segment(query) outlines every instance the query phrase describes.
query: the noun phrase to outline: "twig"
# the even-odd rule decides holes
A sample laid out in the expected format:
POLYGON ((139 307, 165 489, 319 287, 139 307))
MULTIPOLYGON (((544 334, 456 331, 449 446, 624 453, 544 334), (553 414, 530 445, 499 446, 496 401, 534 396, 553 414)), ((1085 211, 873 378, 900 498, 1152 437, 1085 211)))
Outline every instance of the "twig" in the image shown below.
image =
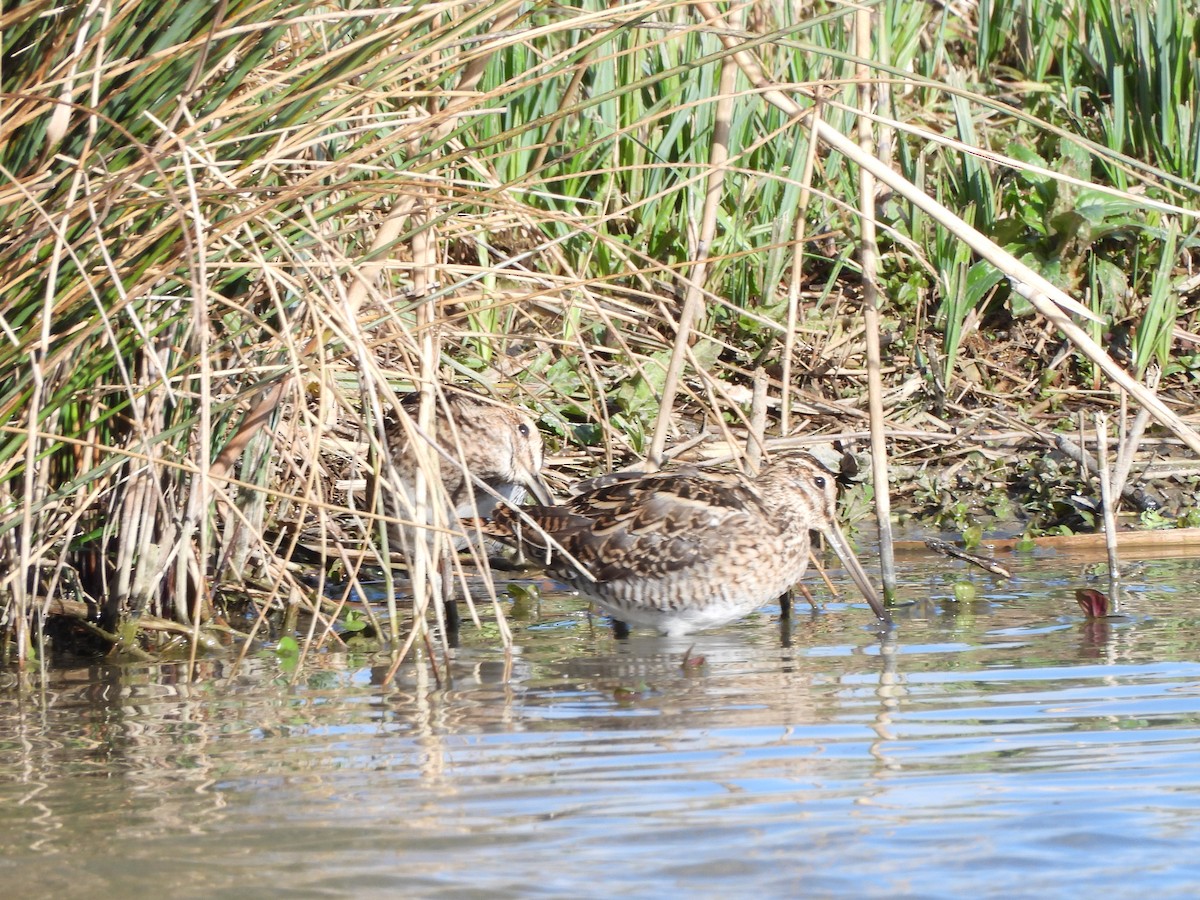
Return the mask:
POLYGON ((989 572, 1005 578, 1011 578, 1011 571, 998 563, 993 559, 973 554, 959 548, 948 542, 937 539, 931 538, 924 541, 926 547, 935 552, 971 563, 989 572))
MULTIPOLYGON (((1140 407, 1127 434, 1118 447, 1118 453, 1112 476, 1112 488, 1114 496, 1122 496, 1134 458, 1149 420, 1149 414, 1145 407, 1140 407)), ((1146 372, 1145 380, 1147 391, 1156 392, 1161 378, 1161 368, 1157 365, 1152 365, 1146 372)), ((1126 396, 1123 392, 1122 402, 1126 396)))
MULTIPOLYGON (((1041 439, 1062 452, 1084 469, 1084 475, 1097 474, 1101 468, 1093 456, 1065 435, 1040 433, 1041 439)), ((1127 485, 1122 488, 1120 496, 1134 504, 1140 510, 1159 508, 1162 504, 1144 489, 1127 485)))

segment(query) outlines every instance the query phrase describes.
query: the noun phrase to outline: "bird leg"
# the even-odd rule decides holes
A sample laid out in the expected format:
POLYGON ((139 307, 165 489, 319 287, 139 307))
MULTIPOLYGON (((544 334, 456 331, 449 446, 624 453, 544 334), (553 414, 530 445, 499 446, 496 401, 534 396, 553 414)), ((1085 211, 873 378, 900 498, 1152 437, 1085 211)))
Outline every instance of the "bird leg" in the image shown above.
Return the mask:
POLYGON ((803 595, 808 601, 812 610, 816 611, 820 608, 812 595, 802 582, 798 584, 790 588, 781 595, 778 600, 780 608, 780 618, 785 621, 790 619, 793 611, 793 601, 797 591, 803 595))

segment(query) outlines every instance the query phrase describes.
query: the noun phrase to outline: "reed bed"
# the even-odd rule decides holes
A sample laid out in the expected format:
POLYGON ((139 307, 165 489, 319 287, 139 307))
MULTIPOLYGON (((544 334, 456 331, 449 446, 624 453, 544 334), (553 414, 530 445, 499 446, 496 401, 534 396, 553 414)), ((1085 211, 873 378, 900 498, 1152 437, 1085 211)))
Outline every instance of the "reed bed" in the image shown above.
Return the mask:
MULTIPOLYGON (((876 441, 902 462, 960 464, 976 438, 996 437, 971 465, 984 468, 1022 440, 1049 441, 1064 406, 1135 404, 1180 448, 1200 449, 1187 409, 1196 370, 1194 247, 1200 156, 1195 15, 1182 2, 1134 3, 1127 19, 1090 0, 1070 4, 756 3, 327 3, 292 1, 26 3, 4 8, 0 109, 0 601, 6 662, 25 667, 65 651, 195 655, 300 633, 302 653, 336 644, 365 621, 398 655, 438 647, 432 573, 450 547, 445 528, 393 586, 381 511, 366 504, 361 482, 384 455, 381 424, 408 391, 423 395, 415 428, 428 428, 441 384, 458 383, 535 411, 561 478, 688 449, 709 458, 741 455, 756 424, 775 442, 854 440, 866 433, 867 345, 879 342, 876 441), (387 580, 385 615, 365 603, 367 578, 387 580), (1158 392, 1143 383, 1152 364, 1163 373, 1158 392)), ((484 559, 481 581, 455 561, 473 599, 499 603, 484 559)))

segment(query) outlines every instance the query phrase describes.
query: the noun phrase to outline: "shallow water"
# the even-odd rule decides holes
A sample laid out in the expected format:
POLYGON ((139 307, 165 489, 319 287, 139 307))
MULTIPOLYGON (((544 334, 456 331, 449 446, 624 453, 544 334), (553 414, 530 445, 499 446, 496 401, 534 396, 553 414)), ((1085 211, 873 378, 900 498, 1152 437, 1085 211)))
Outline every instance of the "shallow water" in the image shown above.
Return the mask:
POLYGON ((467 627, 447 684, 439 688, 425 666, 406 666, 388 689, 380 685, 387 661, 334 653, 313 660, 293 687, 273 654, 263 654, 231 676, 228 661, 206 661, 203 681, 185 684, 174 667, 100 667, 56 672, 42 693, 0 692, 0 882, 9 896, 99 897, 414 896, 745 896, 1050 896, 1102 890, 1105 897, 1192 896, 1200 889, 1200 638, 1195 601, 1200 560, 1153 560, 1131 568, 1122 619, 1086 622, 1073 601, 1074 588, 1087 584, 1082 566, 1060 558, 1013 557, 1014 578, 1007 582, 943 559, 903 557, 897 628, 881 637, 864 605, 822 598, 825 610, 811 615, 801 600, 790 629, 769 609, 734 626, 680 641, 640 633, 620 642, 573 597, 550 597, 515 627, 517 650, 507 662, 491 630, 467 627), (953 582, 971 581, 977 598, 955 603, 953 582))

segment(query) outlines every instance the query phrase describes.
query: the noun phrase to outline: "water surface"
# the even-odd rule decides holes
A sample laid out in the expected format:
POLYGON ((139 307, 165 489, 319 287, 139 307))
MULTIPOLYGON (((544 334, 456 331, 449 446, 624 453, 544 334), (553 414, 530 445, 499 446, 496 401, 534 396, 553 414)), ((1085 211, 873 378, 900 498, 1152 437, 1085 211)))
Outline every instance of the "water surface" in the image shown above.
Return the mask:
POLYGON ((1193 896, 1200 890, 1200 659, 1195 597, 1200 561, 1152 560, 1131 569, 1122 619, 1085 622, 1072 599, 1088 572, 1063 558, 1016 557, 1010 582, 929 556, 903 558, 897 628, 880 636, 865 605, 818 594, 825 609, 811 614, 801 600, 790 628, 770 608, 736 625, 681 641, 640 633, 620 642, 573 597, 549 597, 515 626, 517 650, 507 660, 490 629, 466 628, 448 679, 439 686, 426 665, 408 665, 385 687, 386 660, 333 652, 310 660, 296 685, 270 652, 232 673, 228 660, 207 660, 200 682, 186 683, 174 667, 95 666, 53 673, 43 692, 23 693, 0 681, 0 880, 9 896, 97 897, 418 896, 425 897, 760 896, 1055 896, 1096 890, 1106 897, 1193 896), (976 599, 956 603, 953 582, 972 581, 976 599))

